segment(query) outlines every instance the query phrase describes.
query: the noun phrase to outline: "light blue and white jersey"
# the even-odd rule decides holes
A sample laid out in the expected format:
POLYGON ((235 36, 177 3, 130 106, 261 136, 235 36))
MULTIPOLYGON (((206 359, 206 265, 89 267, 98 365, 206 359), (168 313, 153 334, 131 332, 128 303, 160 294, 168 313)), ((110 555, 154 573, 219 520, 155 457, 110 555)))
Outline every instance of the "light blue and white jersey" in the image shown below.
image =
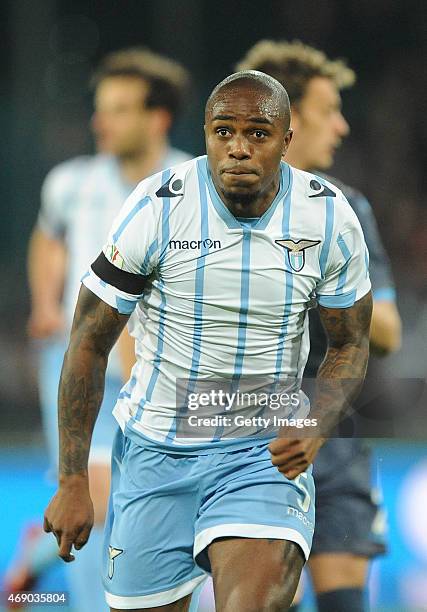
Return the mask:
POLYGON ((279 191, 272 204, 251 228, 240 223, 222 202, 212 182, 206 155, 179 165, 142 181, 128 199, 114 223, 103 251, 83 279, 84 284, 99 297, 122 313, 136 312, 140 325, 134 332, 137 337, 137 361, 130 380, 120 395, 113 412, 123 431, 140 444, 165 449, 183 449, 187 452, 213 452, 233 442, 229 439, 194 440, 178 435, 176 388, 177 380, 205 381, 221 379, 237 381, 251 376, 273 381, 281 377, 301 379, 308 354, 307 311, 315 295, 322 306, 333 308, 348 308, 370 291, 367 251, 362 231, 356 216, 339 189, 324 179, 282 164, 279 191))
MULTIPOLYGON (((94 156, 83 156, 61 163, 50 171, 43 184, 41 197, 42 201, 38 221, 38 228, 48 236, 65 242, 68 254, 68 265, 63 298, 68 334, 70 330, 82 275, 101 249, 113 221, 119 212, 124 201, 136 186, 125 182, 122 175, 116 158, 106 155, 99 154, 94 156)), ((187 160, 191 157, 182 151, 170 148, 158 169, 171 166, 187 160)), ((119 364, 115 350, 110 357, 109 372, 119 375, 119 364)))

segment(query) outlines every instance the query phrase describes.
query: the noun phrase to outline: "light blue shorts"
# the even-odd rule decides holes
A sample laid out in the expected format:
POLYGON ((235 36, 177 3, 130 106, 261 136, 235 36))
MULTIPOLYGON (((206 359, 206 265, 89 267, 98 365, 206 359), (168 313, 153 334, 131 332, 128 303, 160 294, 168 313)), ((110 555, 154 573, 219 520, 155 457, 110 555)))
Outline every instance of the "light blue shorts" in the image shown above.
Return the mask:
POLYGON ((103 579, 108 605, 120 609, 146 608, 169 604, 192 592, 203 581, 210 569, 207 548, 215 539, 228 536, 252 538, 270 538, 294 541, 300 546, 306 559, 310 551, 314 527, 314 484, 310 468, 295 481, 287 480, 271 463, 271 457, 266 445, 230 452, 222 452, 206 455, 179 455, 152 451, 138 445, 119 431, 114 442, 112 464, 112 488, 105 530, 103 566, 103 579))
MULTIPOLYGON (((59 341, 50 341, 41 343, 39 362, 39 390, 43 427, 48 448, 51 466, 51 470, 56 474, 57 469, 59 444, 58 439, 58 421, 57 417, 58 403, 58 389, 61 370, 66 347, 64 343, 59 341)), ((90 458, 90 463, 110 463, 113 440, 118 427, 117 420, 112 416, 112 411, 123 384, 122 380, 116 377, 106 376, 104 397, 95 426, 92 439, 90 458)))

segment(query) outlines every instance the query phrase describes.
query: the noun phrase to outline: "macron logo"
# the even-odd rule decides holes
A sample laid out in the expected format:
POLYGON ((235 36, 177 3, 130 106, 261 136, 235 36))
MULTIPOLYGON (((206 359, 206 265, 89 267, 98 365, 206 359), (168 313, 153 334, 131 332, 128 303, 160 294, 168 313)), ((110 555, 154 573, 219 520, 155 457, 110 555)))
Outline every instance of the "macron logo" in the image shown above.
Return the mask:
POLYGON ((336 195, 328 186, 324 185, 323 185, 318 181, 314 179, 310 181, 310 188, 318 193, 308 196, 309 198, 326 197, 335 197, 336 195), (323 191, 322 189, 323 186, 323 191))
POLYGON ((203 240, 169 240, 169 248, 176 250, 197 250, 202 248, 209 249, 221 249, 221 240, 214 240, 207 238, 203 240))

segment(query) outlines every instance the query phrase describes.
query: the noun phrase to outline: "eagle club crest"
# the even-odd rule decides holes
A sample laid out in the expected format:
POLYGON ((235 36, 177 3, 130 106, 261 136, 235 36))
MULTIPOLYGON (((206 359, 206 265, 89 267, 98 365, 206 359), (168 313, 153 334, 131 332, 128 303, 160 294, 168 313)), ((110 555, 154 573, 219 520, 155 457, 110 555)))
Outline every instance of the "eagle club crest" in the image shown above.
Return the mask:
POLYGON ((109 560, 108 575, 109 579, 112 579, 114 574, 114 561, 116 557, 123 553, 123 551, 124 550, 113 547, 110 544, 109 549, 109 560))
POLYGON ((286 249, 290 267, 297 272, 301 271, 305 263, 305 250, 309 248, 317 245, 321 242, 320 240, 314 241, 312 240, 302 239, 295 241, 291 239, 279 239, 274 242, 286 249))

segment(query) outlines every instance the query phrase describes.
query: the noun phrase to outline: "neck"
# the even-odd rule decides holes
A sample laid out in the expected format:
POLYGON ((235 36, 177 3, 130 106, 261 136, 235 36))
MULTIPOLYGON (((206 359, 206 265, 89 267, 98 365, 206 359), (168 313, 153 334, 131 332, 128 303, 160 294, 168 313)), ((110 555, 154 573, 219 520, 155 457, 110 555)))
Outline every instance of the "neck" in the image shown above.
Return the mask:
POLYGON ((221 198, 226 206, 235 217, 258 217, 262 216, 272 203, 278 193, 280 186, 280 170, 279 172, 270 185, 266 190, 252 197, 244 196, 240 198, 236 195, 231 195, 224 192, 219 186, 213 178, 213 180, 215 187, 221 198))
POLYGON ((167 139, 163 139, 150 145, 149 149, 145 151, 141 151, 128 156, 119 157, 119 164, 121 173, 127 182, 132 184, 140 181, 149 176, 158 170, 165 155, 168 147, 167 139))
MULTIPOLYGON (((292 166, 296 168, 304 171, 308 171, 311 169, 309 166, 302 157, 297 154, 291 152, 293 151, 289 150, 288 150, 286 154, 286 158, 285 161, 292 166)), ((289 148, 292 149, 292 147, 289 148)))

